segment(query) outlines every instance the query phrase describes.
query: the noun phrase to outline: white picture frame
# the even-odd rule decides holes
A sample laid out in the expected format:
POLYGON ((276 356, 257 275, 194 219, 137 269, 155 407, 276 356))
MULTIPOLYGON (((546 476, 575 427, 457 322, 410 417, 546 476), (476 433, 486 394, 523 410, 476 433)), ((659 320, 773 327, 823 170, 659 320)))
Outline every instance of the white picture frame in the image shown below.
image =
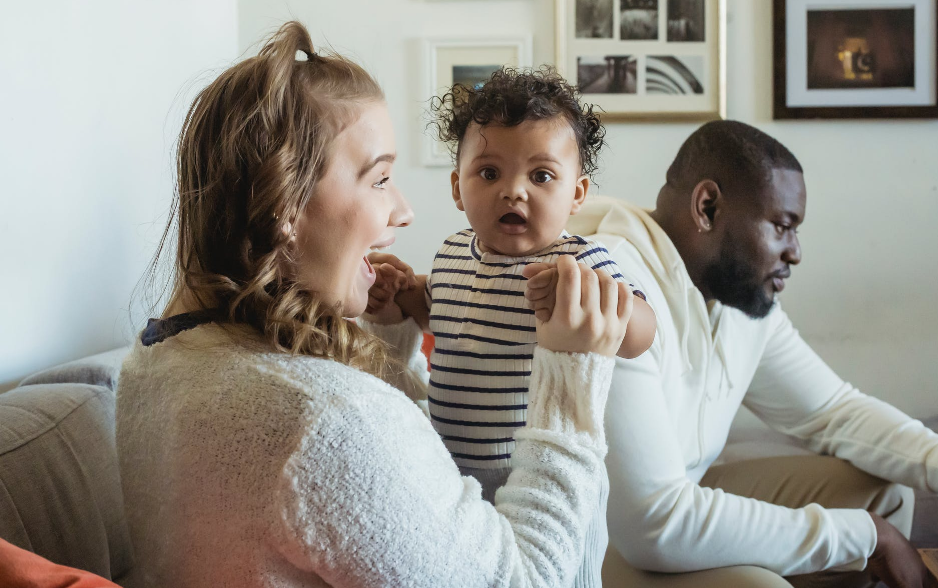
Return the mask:
MULTIPOLYGON (((532 39, 529 34, 510 37, 427 38, 424 42, 425 66, 425 89, 428 99, 441 96, 450 90, 455 82, 480 81, 502 66, 525 68, 532 67, 532 39)), ((431 135, 428 129, 421 160, 425 166, 452 166, 452 160, 447 147, 431 135)))
POLYGON ((726 0, 555 0, 555 57, 558 70, 571 83, 578 87, 585 101, 598 106, 600 117, 607 121, 632 120, 710 120, 726 118, 726 0))

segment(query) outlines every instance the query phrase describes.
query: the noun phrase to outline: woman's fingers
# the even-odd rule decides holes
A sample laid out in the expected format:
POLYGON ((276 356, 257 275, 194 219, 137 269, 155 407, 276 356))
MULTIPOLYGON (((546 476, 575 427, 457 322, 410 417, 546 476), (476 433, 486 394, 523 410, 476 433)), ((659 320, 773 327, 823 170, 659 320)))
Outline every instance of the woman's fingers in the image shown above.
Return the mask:
POLYGON ((529 280, 536 275, 544 271, 555 268, 557 264, 551 263, 529 263, 522 268, 522 275, 529 280))
POLYGON ((557 261, 558 282, 556 292, 556 301, 554 310, 552 314, 553 317, 562 317, 569 325, 581 312, 581 272, 575 260, 570 256, 560 256, 557 261))
POLYGON ((410 289, 416 286, 416 275, 412 268, 407 264, 392 254, 380 252, 372 252, 367 255, 369 261, 376 267, 377 272, 377 265, 387 265, 399 272, 399 288, 410 289))
POLYGON ((630 287, 621 282, 617 282, 618 290, 618 294, 617 315, 620 320, 627 324, 630 319, 633 311, 635 296, 630 287))
POLYGON ((617 313, 619 294, 618 283, 606 272, 597 272, 598 276, 600 295, 600 308, 601 312, 604 317, 618 317, 617 313))
POLYGON ((600 329, 600 323, 603 319, 602 313, 601 300, 600 280, 597 272, 585 265, 582 264, 578 265, 580 270, 581 282, 581 293, 580 308, 588 320, 593 321, 594 326, 600 329))

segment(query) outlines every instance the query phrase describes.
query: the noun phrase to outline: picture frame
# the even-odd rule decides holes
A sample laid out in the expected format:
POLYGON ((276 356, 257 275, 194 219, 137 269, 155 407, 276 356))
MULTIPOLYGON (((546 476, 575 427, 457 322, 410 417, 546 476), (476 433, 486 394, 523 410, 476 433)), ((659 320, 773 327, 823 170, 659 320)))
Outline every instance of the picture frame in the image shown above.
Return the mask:
POLYGON ((701 121, 726 118, 726 0, 555 0, 555 58, 558 69, 571 83, 578 86, 585 101, 597 105, 602 120, 701 121))
POLYGON ((938 118, 938 0, 773 0, 773 119, 787 119, 938 118))
MULTIPOLYGON (((426 97, 441 96, 457 82, 466 83, 479 83, 486 79, 496 70, 505 66, 527 68, 532 66, 532 39, 530 35, 521 35, 513 37, 430 38, 424 41, 426 60, 426 97)), ((446 146, 428 134, 424 142, 423 161, 424 166, 452 166, 452 159, 446 146)))

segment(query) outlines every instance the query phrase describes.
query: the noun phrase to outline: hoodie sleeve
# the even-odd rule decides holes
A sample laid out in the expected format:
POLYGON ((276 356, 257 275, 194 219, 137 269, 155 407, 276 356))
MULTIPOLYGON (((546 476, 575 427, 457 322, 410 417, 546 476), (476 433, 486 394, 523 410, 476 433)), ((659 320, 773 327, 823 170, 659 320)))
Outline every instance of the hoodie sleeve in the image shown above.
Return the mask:
POLYGON ((806 441, 812 451, 842 459, 875 476, 927 491, 938 492, 938 435, 926 428, 923 424, 884 402, 861 393, 855 387, 839 378, 805 342, 782 309, 776 309, 772 317, 774 324, 764 353, 744 402, 755 414, 773 428, 806 441))
POLYGON ((659 341, 648 352, 633 360, 618 359, 606 411, 606 428, 609 451, 607 460, 610 488, 608 517, 610 541, 629 563, 644 570, 674 573, 737 565, 758 565, 784 576, 827 570, 863 570, 876 535, 870 516, 862 510, 826 509, 813 505, 795 510, 701 486, 688 478, 679 441, 680 435, 674 430, 662 389, 659 341))

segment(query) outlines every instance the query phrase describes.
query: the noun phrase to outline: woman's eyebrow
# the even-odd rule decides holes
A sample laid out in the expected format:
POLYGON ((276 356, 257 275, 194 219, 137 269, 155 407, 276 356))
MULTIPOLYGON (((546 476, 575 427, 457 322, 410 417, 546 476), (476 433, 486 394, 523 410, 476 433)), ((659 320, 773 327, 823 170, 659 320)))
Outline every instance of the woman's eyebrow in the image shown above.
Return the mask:
POLYGON ((361 169, 358 175, 359 180, 360 179, 379 163, 384 162, 393 163, 396 158, 396 154, 391 153, 385 154, 379 156, 369 163, 366 163, 361 169))

